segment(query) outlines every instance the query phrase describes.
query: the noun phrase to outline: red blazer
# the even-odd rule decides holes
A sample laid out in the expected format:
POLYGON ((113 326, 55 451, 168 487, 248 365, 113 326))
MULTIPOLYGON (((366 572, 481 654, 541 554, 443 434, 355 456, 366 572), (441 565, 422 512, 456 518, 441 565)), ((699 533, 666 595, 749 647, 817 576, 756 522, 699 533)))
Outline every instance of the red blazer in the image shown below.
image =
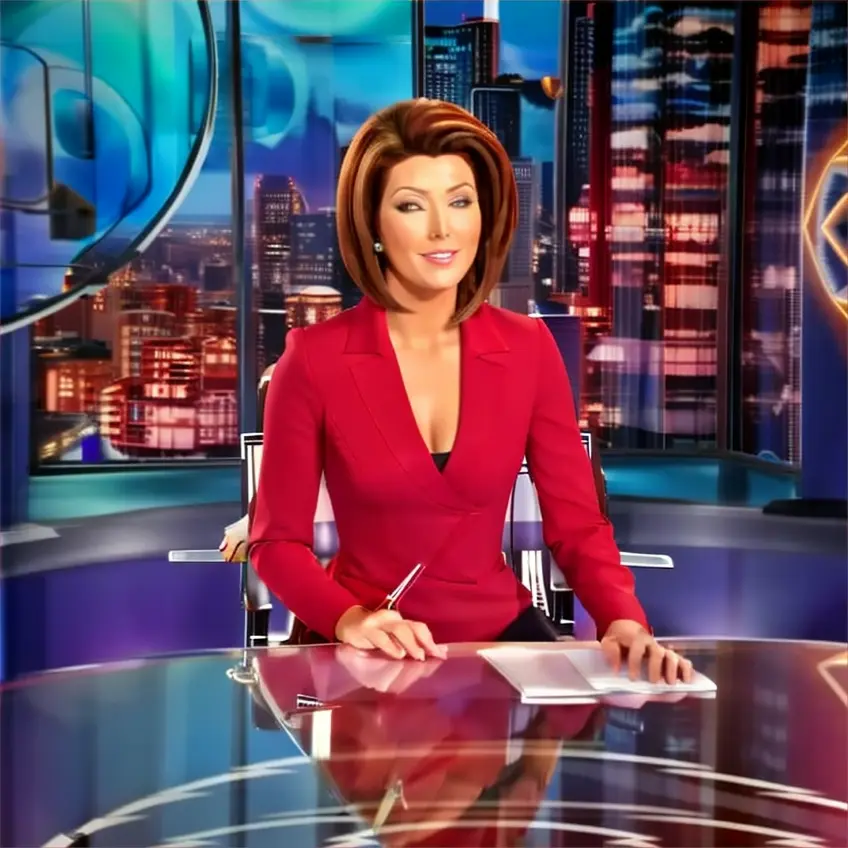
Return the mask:
POLYGON ((389 336, 385 311, 366 298, 357 306, 324 323, 289 332, 285 353, 275 368, 266 400, 262 467, 251 523, 249 556, 261 579, 307 627, 332 640, 338 618, 353 605, 375 606, 421 561, 427 568, 401 601, 400 612, 407 618, 426 622, 438 642, 493 641, 531 602, 530 594, 503 560, 502 537, 510 494, 525 454, 540 502, 544 539, 566 579, 603 634, 613 619, 633 619, 647 626, 630 571, 621 565, 611 526, 600 511, 589 460, 580 440, 568 378, 556 344, 543 321, 485 305, 461 325, 461 396, 459 430, 445 471, 439 472, 416 425, 389 336), (339 552, 326 571, 312 553, 314 517, 322 472, 332 504, 339 540, 339 552))

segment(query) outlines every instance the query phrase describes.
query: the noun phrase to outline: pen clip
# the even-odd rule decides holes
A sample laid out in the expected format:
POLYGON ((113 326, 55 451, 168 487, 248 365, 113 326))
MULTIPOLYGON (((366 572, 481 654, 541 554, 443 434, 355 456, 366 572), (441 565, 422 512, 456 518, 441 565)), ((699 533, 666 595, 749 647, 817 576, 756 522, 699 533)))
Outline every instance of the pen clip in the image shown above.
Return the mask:
POLYGON ((390 784, 379 805, 371 828, 376 832, 385 824, 396 804, 400 802, 403 809, 408 809, 408 805, 403 792, 403 780, 397 779, 390 784))
POLYGON ((423 570, 425 566, 421 563, 417 563, 405 578, 387 597, 384 606, 387 609, 395 609, 397 605, 405 593, 409 590, 423 570))

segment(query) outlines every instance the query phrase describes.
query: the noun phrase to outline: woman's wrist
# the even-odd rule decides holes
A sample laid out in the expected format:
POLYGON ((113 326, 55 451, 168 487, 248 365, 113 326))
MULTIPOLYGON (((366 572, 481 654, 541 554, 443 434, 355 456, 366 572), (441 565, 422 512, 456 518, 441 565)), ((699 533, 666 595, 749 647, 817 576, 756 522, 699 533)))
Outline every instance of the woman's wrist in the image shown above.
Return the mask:
POLYGON ((344 633, 351 624, 357 624, 368 615, 369 611, 364 607, 360 605, 355 605, 344 611, 337 621, 334 630, 335 638, 339 641, 345 641, 344 633))

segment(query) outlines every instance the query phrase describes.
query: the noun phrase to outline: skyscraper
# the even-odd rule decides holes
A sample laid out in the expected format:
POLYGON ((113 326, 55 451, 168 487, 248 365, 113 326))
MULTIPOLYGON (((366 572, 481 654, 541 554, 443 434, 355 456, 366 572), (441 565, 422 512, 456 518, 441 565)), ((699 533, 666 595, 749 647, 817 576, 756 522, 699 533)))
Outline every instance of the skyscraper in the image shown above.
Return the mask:
MULTIPOLYGON (((563 16, 572 15, 572 21, 563 20, 561 38, 570 37, 571 41, 562 60, 570 64, 565 75, 571 78, 567 95, 567 127, 558 137, 558 143, 563 146, 555 152, 564 182, 557 181, 557 193, 566 208, 560 211, 561 219, 560 229, 565 231, 566 238, 553 281, 554 289, 557 293, 581 292, 584 296, 590 293, 591 272, 590 251, 596 249, 589 217, 598 213, 590 204, 590 157, 605 159, 604 147, 609 134, 609 126, 603 127, 597 135, 599 142, 590 155, 590 140, 600 112, 598 99, 593 103, 590 95, 595 61, 595 22, 593 16, 596 3, 587 3, 587 8, 578 10, 575 3, 563 8, 563 16)), ((596 181, 596 194, 606 186, 602 176, 596 181)), ((596 168, 603 165, 603 161, 595 161, 596 168)))
POLYGON ((292 238, 292 292, 298 293, 304 288, 317 285, 332 286, 334 282, 336 247, 335 224, 335 216, 332 210, 323 210, 316 213, 299 215, 292 218, 291 224, 292 238))
POLYGON ((519 158, 512 161, 517 186, 518 198, 518 223, 501 280, 494 299, 500 306, 527 315, 530 302, 535 299, 534 264, 534 253, 536 237, 536 226, 541 190, 541 169, 539 164, 528 158, 519 158))
POLYGON ((753 207, 754 226, 748 228, 748 254, 750 262, 743 313, 742 436, 744 451, 755 454, 767 451, 786 461, 800 463, 800 427, 801 239, 800 226, 803 198, 805 101, 812 6, 808 0, 760 7, 755 112, 756 178, 753 207))
POLYGON ((495 84, 488 86, 472 88, 470 94, 470 111, 493 131, 511 159, 517 159, 521 152, 521 96, 519 84, 495 84))
POLYGON ((306 212, 306 203, 293 178, 282 175, 261 175, 255 178, 253 232, 255 277, 254 284, 257 289, 256 306, 262 310, 260 316, 262 347, 256 368, 260 372, 283 351, 285 339, 285 296, 291 293, 292 279, 292 217, 306 212))
POLYGON ((444 100, 469 110, 472 88, 493 84, 499 72, 500 22, 496 19, 472 18, 452 26, 425 26, 425 76, 424 95, 429 98, 444 100))
POLYGON ((616 4, 613 70, 611 207, 612 337, 588 355, 603 364, 604 422, 614 445, 621 447, 659 447, 669 443, 714 445, 717 431, 718 308, 727 295, 725 266, 722 260, 729 146, 730 75, 733 40, 734 7, 693 7, 675 3, 658 5, 616 4))
POLYGON ((258 273, 258 286, 264 307, 266 294, 281 295, 287 291, 291 283, 291 218, 306 211, 305 201, 293 178, 281 175, 261 175, 256 178, 254 193, 254 255, 258 273))
POLYGON ((590 102, 590 89, 594 51, 594 20, 588 14, 577 18, 574 23, 573 61, 570 100, 568 156, 570 166, 574 169, 575 191, 579 191, 589 180, 590 102))

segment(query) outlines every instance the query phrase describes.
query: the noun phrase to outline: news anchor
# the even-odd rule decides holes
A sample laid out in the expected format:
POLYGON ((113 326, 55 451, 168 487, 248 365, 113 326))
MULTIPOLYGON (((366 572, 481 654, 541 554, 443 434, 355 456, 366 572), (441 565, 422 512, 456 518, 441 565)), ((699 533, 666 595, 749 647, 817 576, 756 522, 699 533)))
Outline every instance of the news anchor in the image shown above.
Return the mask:
POLYGON ((422 99, 397 103, 372 116, 355 135, 342 164, 337 193, 337 224, 342 261, 365 296, 359 305, 321 324, 291 331, 272 377, 265 406, 262 472, 251 515, 249 557, 260 577, 304 626, 300 641, 338 641, 398 658, 444 655, 443 642, 553 641, 555 634, 507 563, 500 549, 508 499, 525 455, 539 497, 545 543, 594 622, 614 666, 626 656, 634 676, 645 660, 650 679, 689 677, 691 664, 656 643, 597 499, 590 462, 581 443, 567 373, 544 322, 494 307, 485 302, 498 281, 517 222, 517 191, 510 159, 491 130, 463 109, 444 102, 422 99), (312 553, 313 521, 322 473, 333 505, 340 550, 325 570, 312 553), (395 610, 385 608, 385 599, 417 563, 424 567, 395 610))

